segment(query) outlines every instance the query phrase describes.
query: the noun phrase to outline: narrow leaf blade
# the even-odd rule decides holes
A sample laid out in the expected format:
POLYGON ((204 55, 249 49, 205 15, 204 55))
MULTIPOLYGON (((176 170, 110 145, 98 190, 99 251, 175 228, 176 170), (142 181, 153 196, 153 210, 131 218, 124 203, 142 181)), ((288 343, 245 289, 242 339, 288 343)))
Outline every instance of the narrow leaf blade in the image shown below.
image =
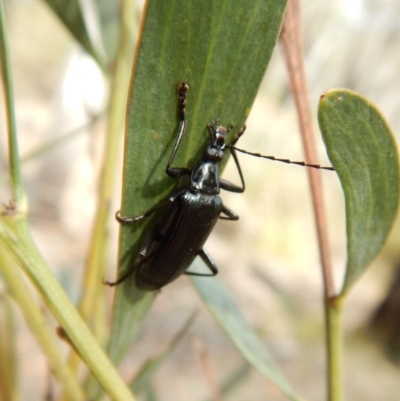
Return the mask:
MULTIPOLYGON (((268 350, 252 328, 248 325, 227 289, 217 277, 210 279, 192 276, 192 280, 203 301, 213 316, 222 328, 228 335, 247 361, 262 374, 278 387, 290 400, 301 400, 288 383, 278 367, 273 360, 268 350)), ((201 265, 198 257, 193 265, 201 265)), ((204 265, 198 268, 205 269, 204 265)))
POLYGON ((44 0, 47 4, 61 21, 70 33, 77 41, 96 61, 100 67, 104 68, 104 62, 92 42, 84 19, 81 6, 78 0, 44 0))
POLYGON ((169 357, 176 347, 182 340, 186 334, 194 320, 196 314, 192 314, 183 327, 178 331, 172 340, 165 349, 157 355, 153 357, 145 363, 130 383, 130 387, 133 393, 138 394, 143 393, 144 391, 149 389, 151 380, 156 372, 162 365, 168 357, 169 357))
MULTIPOLYGON (((177 88, 179 81, 186 80, 190 87, 186 108, 188 123, 186 134, 179 149, 174 165, 192 167, 201 156, 208 139, 206 124, 220 117, 222 124, 235 126, 231 136, 241 127, 248 115, 278 36, 287 0, 238 0, 234 2, 209 0, 188 2, 184 0, 169 2, 161 0, 147 0, 141 26, 142 30, 134 64, 127 111, 124 166, 124 178, 121 214, 125 216, 138 216, 163 201, 178 183, 165 175, 165 169, 175 141, 179 124, 177 113, 177 88)), ((120 332, 129 329, 134 333, 140 321, 129 320, 134 315, 129 293, 136 291, 132 277, 117 287, 111 340, 114 354, 122 355, 128 343, 122 344, 118 338, 128 338, 129 334, 120 332)), ((156 221, 150 218, 121 229, 119 274, 132 268, 144 238, 156 221)), ((143 294, 144 299, 154 296, 151 294, 143 294)))

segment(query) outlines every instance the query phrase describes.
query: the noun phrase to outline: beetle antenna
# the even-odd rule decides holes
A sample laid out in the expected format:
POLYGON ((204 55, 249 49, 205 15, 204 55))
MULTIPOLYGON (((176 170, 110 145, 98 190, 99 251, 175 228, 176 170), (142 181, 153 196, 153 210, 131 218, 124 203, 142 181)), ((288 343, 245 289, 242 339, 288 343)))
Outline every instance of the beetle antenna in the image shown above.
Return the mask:
POLYGON ((231 145, 228 146, 228 148, 233 149, 239 152, 257 157, 263 158, 275 161, 283 162, 283 163, 300 165, 300 166, 326 170, 333 171, 335 171, 335 168, 331 167, 325 167, 315 164, 309 164, 304 162, 292 161, 288 159, 282 159, 271 156, 262 155, 259 153, 248 152, 248 151, 241 149, 231 145))

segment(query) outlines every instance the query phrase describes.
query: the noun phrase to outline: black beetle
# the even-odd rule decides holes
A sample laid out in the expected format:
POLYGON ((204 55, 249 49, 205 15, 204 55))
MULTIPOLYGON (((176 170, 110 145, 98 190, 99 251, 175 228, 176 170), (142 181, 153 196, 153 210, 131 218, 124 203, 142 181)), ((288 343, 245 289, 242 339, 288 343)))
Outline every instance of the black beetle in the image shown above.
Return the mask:
MULTIPOLYGON (((117 285, 126 279, 131 273, 135 272, 135 281, 138 288, 150 291, 159 289, 184 274, 200 276, 215 276, 218 272, 217 267, 205 250, 203 246, 219 218, 227 220, 238 220, 239 216, 225 206, 219 195, 221 188, 228 191, 239 193, 245 192, 245 185, 244 180, 236 152, 241 150, 233 147, 245 130, 245 125, 241 128, 230 145, 225 145, 226 136, 232 127, 227 129, 218 123, 218 119, 207 125, 211 143, 205 148, 202 158, 193 169, 182 167, 170 167, 173 161, 185 132, 186 125, 185 112, 185 107, 188 85, 184 82, 180 82, 178 89, 178 108, 180 123, 178 136, 166 169, 166 174, 175 179, 190 174, 190 184, 173 192, 162 205, 152 209, 139 216, 133 217, 120 216, 118 211, 115 218, 122 224, 134 223, 165 207, 164 215, 159 224, 154 227, 147 237, 142 247, 138 258, 131 269, 114 282, 106 282, 109 286, 117 285), (228 147, 237 167, 241 182, 240 186, 220 178, 218 163, 224 158, 224 149, 228 147), (196 257, 200 256, 212 273, 199 273, 186 271, 196 257)), ((286 162, 290 162, 289 160, 245 152, 253 155, 286 162)), ((320 166, 294 162, 316 168, 321 168, 320 166)))

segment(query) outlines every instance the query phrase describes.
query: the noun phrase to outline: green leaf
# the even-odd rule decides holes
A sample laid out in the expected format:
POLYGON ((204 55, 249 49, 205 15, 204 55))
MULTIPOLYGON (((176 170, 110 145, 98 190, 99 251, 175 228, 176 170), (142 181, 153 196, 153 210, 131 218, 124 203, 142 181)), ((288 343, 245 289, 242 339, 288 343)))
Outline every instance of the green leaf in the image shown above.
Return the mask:
POLYGON ((94 46, 92 42, 85 22, 80 3, 78 0, 44 0, 62 22, 66 28, 77 41, 96 61, 100 67, 104 68, 104 61, 94 46))
MULTIPOLYGON (((291 400, 300 400, 301 398, 297 396, 273 360, 264 344, 250 326, 248 325, 227 289, 217 277, 208 280, 203 277, 197 277, 193 276, 191 279, 210 312, 222 328, 228 335, 247 361, 262 374, 272 382, 291 400)), ((200 269, 205 267, 198 257, 192 266, 198 265, 200 269)))
POLYGON ((341 89, 327 91, 321 98, 318 115, 320 128, 327 148, 328 155, 338 174, 344 192, 346 209, 347 241, 347 261, 346 274, 342 290, 343 295, 351 287, 379 252, 387 237, 392 226, 397 213, 399 198, 399 164, 396 143, 386 121, 374 105, 364 98, 352 91, 341 89))
MULTIPOLYGON (((128 102, 126 128, 122 208, 121 213, 125 216, 138 216, 166 198, 178 181, 166 176, 165 169, 177 136, 179 123, 177 113, 177 88, 179 81, 186 80, 190 87, 186 108, 188 124, 186 133, 173 165, 191 167, 200 157, 209 138, 206 132, 206 124, 219 117, 223 125, 234 124, 233 136, 242 125, 249 113, 277 39, 287 0, 238 0, 234 2, 215 0, 192 1, 178 0, 173 1, 149 0, 146 5, 142 23, 142 30, 137 50, 128 102)), ((129 319, 134 316, 131 294, 135 290, 133 277, 117 287, 114 314, 120 318, 113 320, 112 343, 115 354, 121 355, 129 343, 120 344, 116 337, 127 338, 130 333, 122 334, 121 330, 128 329, 135 333, 140 322, 129 319)), ((121 229, 119 274, 131 269, 147 232, 154 222, 154 217, 121 229)), ((143 294, 143 297, 153 297, 153 294, 143 294)))
POLYGON ((122 295, 117 291, 113 314, 113 320, 112 333, 109 345, 108 353, 111 360, 117 365, 121 362, 127 349, 133 340, 137 335, 143 321, 155 297, 156 292, 146 292, 131 288, 122 284, 120 286, 125 291, 122 295))
MULTIPOLYGON (((47 359, 47 363, 67 399, 82 401, 85 397, 79 381, 68 366, 64 356, 59 347, 59 340, 54 336, 54 327, 49 327, 46 323, 46 319, 43 314, 42 304, 37 302, 20 273, 18 267, 13 260, 3 247, 0 247, 0 269, 2 278, 10 294, 22 313, 31 332, 47 359)), ((13 373, 16 376, 16 360, 13 362, 10 358, 13 351, 15 352, 14 346, 15 334, 10 332, 11 327, 2 319, 1 306, 0 308, 0 348, 4 348, 0 352, 0 377, 4 379, 4 386, 10 386, 9 389, 14 385, 16 390, 16 377, 12 380, 13 373)), ((3 398, 0 396, 0 400, 15 400, 10 396, 3 398)), ((0 393, 1 395, 1 383, 0 385, 0 393)))

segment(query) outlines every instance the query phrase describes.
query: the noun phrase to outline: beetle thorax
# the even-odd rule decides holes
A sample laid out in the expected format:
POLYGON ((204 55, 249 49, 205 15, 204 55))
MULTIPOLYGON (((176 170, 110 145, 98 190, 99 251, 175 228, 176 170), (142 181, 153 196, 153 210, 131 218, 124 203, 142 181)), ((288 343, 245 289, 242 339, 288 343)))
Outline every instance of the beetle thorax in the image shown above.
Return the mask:
POLYGON ((194 190, 204 194, 214 195, 219 194, 220 190, 219 175, 219 170, 218 166, 215 162, 207 160, 201 160, 192 171, 191 180, 191 188, 194 190))

